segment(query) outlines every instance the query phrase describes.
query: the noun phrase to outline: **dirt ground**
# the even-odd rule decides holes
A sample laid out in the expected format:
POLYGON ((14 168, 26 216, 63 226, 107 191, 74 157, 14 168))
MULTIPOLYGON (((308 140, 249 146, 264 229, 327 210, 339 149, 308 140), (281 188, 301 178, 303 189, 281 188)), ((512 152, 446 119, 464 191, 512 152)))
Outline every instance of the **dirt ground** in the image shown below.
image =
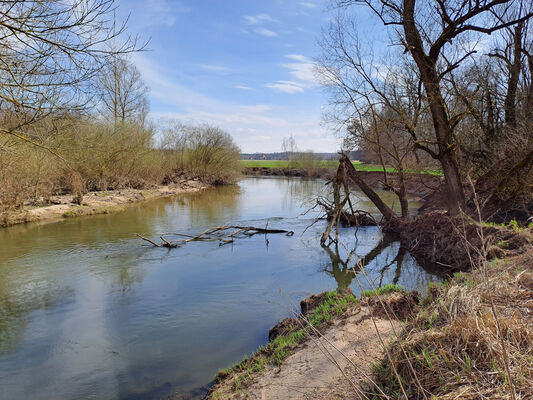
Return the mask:
POLYGON ((191 179, 149 189, 127 189, 107 191, 90 192, 84 195, 82 204, 80 205, 73 203, 74 195, 64 195, 52 196, 50 200, 50 205, 39 207, 28 207, 21 211, 18 211, 5 216, 3 221, 0 221, 0 226, 9 226, 22 223, 31 222, 51 221, 81 216, 103 214, 107 214, 116 211, 120 211, 130 204, 152 199, 166 197, 182 193, 187 193, 201 191, 209 186, 195 179, 191 179))
POLYGON ((312 399, 359 399, 360 397, 354 388, 359 388, 361 383, 367 382, 371 374, 372 363, 379 362, 384 356, 382 341, 387 345, 393 336, 393 329, 400 329, 400 322, 373 317, 369 307, 362 307, 356 312, 337 319, 320 338, 316 337, 309 339, 290 356, 282 362, 281 367, 270 367, 263 372, 256 375, 250 385, 246 388, 236 391, 229 384, 227 388, 217 387, 222 396, 216 398, 233 399, 289 400, 312 399), (380 331, 378 336, 376 327, 380 331))

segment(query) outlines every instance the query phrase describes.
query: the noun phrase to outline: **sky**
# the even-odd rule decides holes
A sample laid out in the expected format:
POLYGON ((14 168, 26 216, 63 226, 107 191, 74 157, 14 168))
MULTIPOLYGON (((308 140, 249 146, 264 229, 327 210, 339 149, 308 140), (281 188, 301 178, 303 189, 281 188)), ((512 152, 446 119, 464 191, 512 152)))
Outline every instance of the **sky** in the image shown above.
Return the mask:
POLYGON ((119 17, 129 16, 128 30, 145 40, 149 39, 149 51, 133 54, 132 58, 150 89, 151 118, 157 125, 175 119, 185 123, 211 123, 229 132, 243 152, 280 152, 283 138, 292 134, 299 149, 320 152, 333 152, 338 150, 340 141, 333 131, 322 123, 322 115, 327 103, 327 95, 317 83, 313 70, 313 59, 320 55, 318 40, 330 17, 326 0, 119 0, 119 17))

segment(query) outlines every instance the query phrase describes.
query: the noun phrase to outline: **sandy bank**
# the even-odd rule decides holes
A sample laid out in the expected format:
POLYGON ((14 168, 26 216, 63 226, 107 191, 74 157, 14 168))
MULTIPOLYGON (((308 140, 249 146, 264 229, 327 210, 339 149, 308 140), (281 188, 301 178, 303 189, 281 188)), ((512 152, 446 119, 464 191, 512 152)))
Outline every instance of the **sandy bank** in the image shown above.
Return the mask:
POLYGON ((172 184, 146 189, 126 189, 105 191, 91 192, 84 195, 82 205, 73 203, 74 195, 64 195, 52 196, 50 199, 50 205, 42 206, 29 206, 20 211, 12 212, 4 215, 0 221, 0 227, 8 226, 30 222, 55 221, 68 218, 91 215, 106 214, 122 210, 129 205, 151 199, 166 197, 178 194, 196 192, 207 188, 209 186, 196 179, 185 179, 172 184))
MULTIPOLYGON (((395 319, 391 320, 382 312, 383 302, 387 302, 387 308, 405 317, 416 309, 414 297, 399 292, 349 303, 348 307, 319 329, 320 334, 311 328, 312 333, 296 347, 292 348, 291 354, 278 363, 272 362, 272 355, 280 345, 270 344, 258 352, 249 360, 245 361, 229 370, 222 371, 206 399, 260 399, 264 400, 285 399, 289 400, 310 399, 337 399, 358 398, 360 387, 372 379, 372 367, 384 358, 384 345, 388 345, 401 330, 401 322, 395 319)), ((289 327, 296 320, 288 319, 272 328, 278 333, 289 327)), ((291 333, 286 332, 281 337, 282 342, 294 334, 294 327, 291 333)), ((310 297, 310 302, 317 300, 327 294, 310 297)), ((313 320, 313 314, 309 313, 304 319, 308 322, 313 320)), ((310 304, 308 299, 302 302, 302 312, 304 312, 304 303, 310 304)), ((324 303, 316 307, 317 311, 324 303)), ((302 327, 302 318, 298 324, 302 327)))

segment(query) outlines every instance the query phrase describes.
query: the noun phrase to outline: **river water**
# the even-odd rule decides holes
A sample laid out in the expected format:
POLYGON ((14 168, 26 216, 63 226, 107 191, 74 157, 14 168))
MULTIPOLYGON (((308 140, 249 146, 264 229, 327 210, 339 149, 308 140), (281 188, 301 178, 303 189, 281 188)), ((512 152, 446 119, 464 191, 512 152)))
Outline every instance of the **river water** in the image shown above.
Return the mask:
MULTIPOLYGON (((178 398, 195 398, 202 395, 218 369, 229 366, 267 342, 268 331, 278 320, 291 315, 291 307, 310 294, 350 286, 356 295, 372 281, 376 286, 394 282, 410 289, 424 290, 429 282, 439 279, 425 270, 396 242, 383 236, 376 227, 360 228, 355 236, 352 228, 341 229, 342 246, 323 249, 318 244, 325 220, 310 226, 316 216, 313 211, 302 215, 312 204, 312 197, 327 190, 322 181, 293 178, 245 178, 238 186, 213 188, 203 192, 150 201, 133 206, 120 213, 67 220, 55 223, 23 225, 0 230, 0 399, 158 399, 177 394, 178 398), (135 236, 137 232, 153 239, 166 232, 197 233, 208 227, 229 223, 294 230, 294 236, 276 235, 256 235, 222 247, 214 242, 196 242, 174 250, 150 247, 135 236), (360 258, 366 266, 365 273, 350 273, 347 250, 353 250, 352 259, 360 258)), ((362 197, 355 206, 373 212, 373 207, 362 197)), ((391 205, 391 193, 383 193, 391 205)))

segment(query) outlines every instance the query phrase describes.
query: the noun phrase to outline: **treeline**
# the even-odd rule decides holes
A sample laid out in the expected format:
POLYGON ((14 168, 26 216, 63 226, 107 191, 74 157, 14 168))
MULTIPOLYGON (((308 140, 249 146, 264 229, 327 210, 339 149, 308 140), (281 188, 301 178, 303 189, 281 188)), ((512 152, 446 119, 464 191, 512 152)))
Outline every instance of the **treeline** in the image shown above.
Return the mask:
POLYGON ((525 219, 532 211, 533 181, 533 45, 533 2, 520 0, 484 1, 380 1, 336 0, 338 14, 322 38, 323 53, 319 65, 322 82, 331 94, 331 106, 326 117, 343 131, 347 148, 360 148, 373 162, 394 167, 399 174, 383 178, 387 188, 404 198, 399 200, 405 205, 405 171, 431 166, 443 170, 445 180, 445 207, 452 215, 476 209, 473 193, 484 217, 491 218, 503 210, 520 212, 525 219), (384 28, 382 36, 390 39, 382 48, 374 48, 366 43, 358 24, 358 8, 365 8, 384 28))
POLYGON ((128 35, 126 25, 115 19, 115 0, 35 1, 7 1, 0 5, 0 28, 2 35, 0 50, 0 159, 0 215, 30 205, 43 205, 49 203, 51 195, 73 193, 75 201, 81 203, 86 191, 145 187, 172 182, 175 177, 185 174, 213 184, 234 183, 239 173, 239 152, 230 135, 215 127, 206 125, 186 126, 175 123, 160 128, 148 120, 149 105, 148 98, 149 90, 130 55, 145 48, 138 38, 128 35))
MULTIPOLYGON (((289 160, 291 156, 290 152, 274 152, 272 153, 241 153, 240 155, 242 160, 289 160)), ((313 152, 314 160, 338 160, 340 154, 336 153, 325 153, 313 152)), ((349 151, 348 154, 349 157, 354 160, 361 160, 361 151, 357 150, 355 151, 349 151)), ((297 152, 304 154, 307 152, 297 152)))
POLYGON ((215 127, 204 125, 186 127, 179 125, 161 131, 157 140, 153 130, 132 122, 122 122, 118 125, 106 120, 61 118, 53 121, 42 121, 31 126, 32 134, 26 130, 26 138, 32 138, 44 131, 45 136, 39 138, 39 143, 46 144, 47 150, 23 142, 15 138, 1 137, 0 144, 9 150, 0 151, 0 212, 19 209, 26 205, 48 205, 52 195, 74 193, 80 203, 86 191, 114 190, 124 188, 142 189, 173 181, 175 177, 184 174, 192 178, 198 178, 209 184, 220 184, 235 183, 239 173, 239 151, 228 134, 215 127), (50 135, 48 123, 60 133, 50 135))

